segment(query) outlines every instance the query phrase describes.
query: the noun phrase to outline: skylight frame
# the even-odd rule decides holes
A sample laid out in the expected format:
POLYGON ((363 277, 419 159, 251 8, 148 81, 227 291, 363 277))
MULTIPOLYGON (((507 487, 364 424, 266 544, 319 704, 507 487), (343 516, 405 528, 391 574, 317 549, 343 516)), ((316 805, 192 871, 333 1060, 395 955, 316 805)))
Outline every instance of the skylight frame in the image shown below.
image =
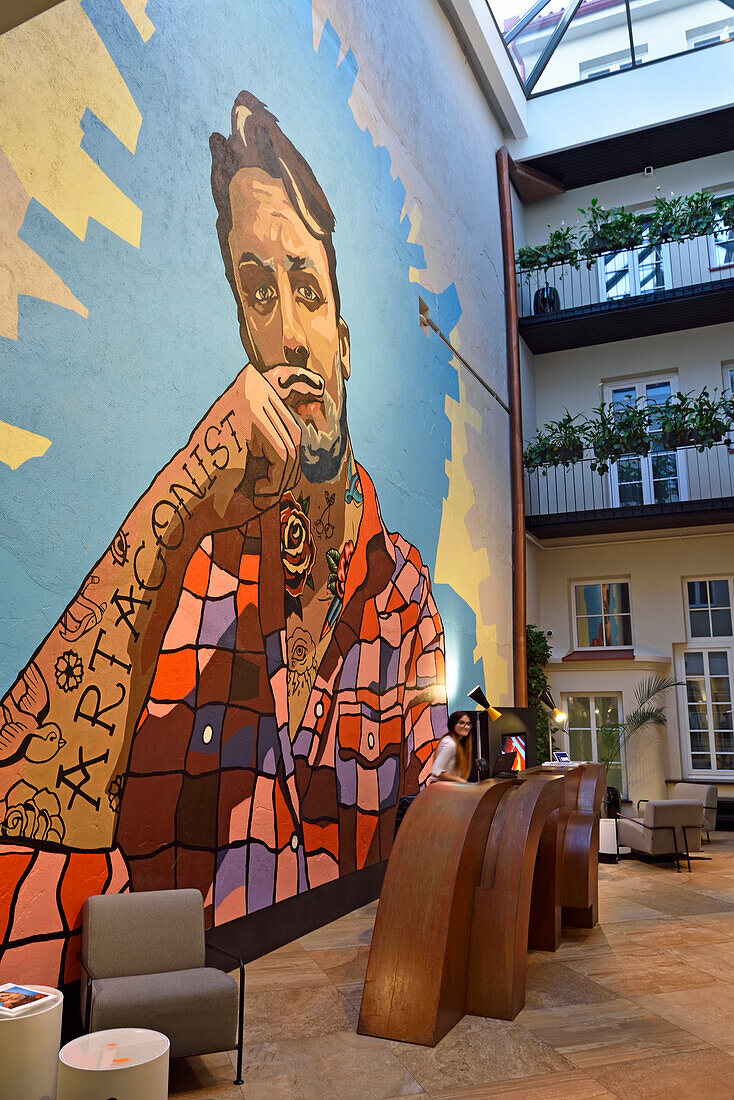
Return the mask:
MULTIPOLYGON (((595 81, 617 76, 623 72, 652 66, 679 57, 725 45, 734 45, 734 39, 716 41, 697 47, 695 51, 689 46, 678 51, 648 60, 638 61, 636 55, 630 0, 624 0, 630 51, 631 65, 623 69, 588 77, 580 77, 576 80, 539 91, 533 90, 562 41, 567 30, 572 23, 584 1, 570 0, 569 7, 574 3, 575 9, 548 55, 542 70, 538 72, 530 90, 518 67, 518 59, 510 47, 512 43, 553 0, 536 0, 509 31, 504 31, 499 24, 490 0, 484 0, 512 66, 526 100, 538 98, 595 81)), ((734 0, 719 0, 723 4, 734 12, 734 0)), ((540 56, 529 76, 534 75, 540 56)))

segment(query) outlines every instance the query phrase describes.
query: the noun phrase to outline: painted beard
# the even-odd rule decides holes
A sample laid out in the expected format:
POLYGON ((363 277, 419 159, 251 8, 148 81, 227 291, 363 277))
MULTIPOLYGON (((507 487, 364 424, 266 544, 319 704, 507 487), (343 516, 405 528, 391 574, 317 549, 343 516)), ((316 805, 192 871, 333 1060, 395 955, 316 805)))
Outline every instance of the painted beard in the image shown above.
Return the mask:
POLYGON ((301 449, 301 469, 306 480, 315 484, 334 481, 338 475, 347 449, 348 438, 346 404, 346 392, 341 367, 341 361, 339 357, 336 366, 340 377, 339 397, 336 403, 329 393, 324 393, 323 404, 327 425, 327 429, 318 429, 311 423, 305 422, 295 414, 302 430, 301 449))

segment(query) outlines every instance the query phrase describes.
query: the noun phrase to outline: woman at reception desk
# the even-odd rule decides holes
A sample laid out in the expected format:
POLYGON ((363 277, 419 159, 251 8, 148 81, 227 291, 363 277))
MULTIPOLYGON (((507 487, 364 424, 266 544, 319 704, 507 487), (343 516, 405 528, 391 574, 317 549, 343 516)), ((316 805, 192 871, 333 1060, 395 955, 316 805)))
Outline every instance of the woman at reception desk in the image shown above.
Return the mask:
POLYGON ((472 767, 472 719, 469 712, 457 711, 450 714, 448 721, 448 731, 440 740, 435 751, 431 772, 430 781, 434 782, 438 780, 460 783, 466 783, 472 767))

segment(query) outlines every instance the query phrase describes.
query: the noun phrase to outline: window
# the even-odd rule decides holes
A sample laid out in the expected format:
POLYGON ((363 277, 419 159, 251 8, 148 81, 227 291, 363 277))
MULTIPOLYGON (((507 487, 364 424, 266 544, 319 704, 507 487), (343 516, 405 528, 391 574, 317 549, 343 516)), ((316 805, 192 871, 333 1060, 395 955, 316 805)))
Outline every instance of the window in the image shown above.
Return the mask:
MULTIPOLYGON (((584 80, 632 68, 632 57, 629 50, 623 50, 584 62, 579 64, 579 79, 584 80)), ((645 60, 647 53, 647 46, 635 47, 635 62, 639 63, 645 60)))
POLYGON ((621 698, 615 694, 593 695, 565 695, 566 710, 568 717, 568 752, 572 760, 606 763, 608 785, 623 789, 622 755, 619 733, 619 725, 622 721, 621 710, 621 698))
POLYGON ((732 621, 729 579, 687 581, 687 595, 690 639, 705 638, 732 637, 732 621))
MULTIPOLYGON (((665 449, 656 427, 654 414, 650 426, 652 441, 650 453, 646 456, 630 455, 624 456, 611 466, 610 475, 611 502, 613 507, 623 507, 670 503, 686 499, 687 487, 685 475, 685 461, 683 453, 665 449)), ((669 378, 612 385, 606 388, 605 397, 615 408, 642 403, 653 408, 662 404, 673 394, 673 381, 669 378)))
POLYGON ((689 49, 697 49, 727 41, 732 37, 732 31, 734 28, 734 23, 730 24, 727 22, 711 25, 707 27, 694 29, 687 32, 686 36, 689 49))
POLYGON ((734 227, 727 227, 720 218, 717 230, 709 237, 710 259, 712 268, 728 267, 734 264, 734 227))
POLYGON ((734 770, 734 728, 732 719, 731 672, 731 649, 689 650, 684 653, 684 666, 687 712, 688 747, 691 770, 695 772, 706 771, 710 772, 734 770))
POLYGON ((654 244, 646 243, 634 249, 604 253, 599 260, 599 271, 601 298, 607 301, 642 295, 666 288, 671 282, 669 251, 667 244, 654 244))
POLYGON ((628 583, 619 581, 574 585, 576 636, 576 647, 582 649, 600 647, 627 647, 632 645, 632 632, 629 587, 628 583))

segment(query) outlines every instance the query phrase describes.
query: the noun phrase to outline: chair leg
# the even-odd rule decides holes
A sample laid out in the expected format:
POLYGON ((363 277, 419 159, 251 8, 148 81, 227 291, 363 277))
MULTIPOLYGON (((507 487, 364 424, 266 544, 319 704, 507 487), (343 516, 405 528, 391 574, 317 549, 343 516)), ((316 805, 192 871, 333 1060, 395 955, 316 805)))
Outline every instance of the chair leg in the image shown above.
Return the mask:
POLYGON ((86 1034, 89 1034, 90 1029, 91 1017, 92 982, 88 976, 87 981, 86 1000, 85 1009, 84 1030, 86 1034))
POLYGON ((680 863, 677 840, 677 835, 675 827, 671 827, 671 831, 673 835, 674 847, 674 855, 676 866, 677 873, 681 873, 680 863))
POLYGON ((687 830, 685 825, 682 830, 683 832, 685 849, 688 869, 688 871, 690 874, 692 870, 691 865, 690 856, 687 839, 687 830))
POLYGON ((711 843, 710 842, 710 833, 708 829, 706 832, 707 838, 707 842, 711 843))
POLYGON ((235 1084, 241 1085, 243 1083, 242 1074, 243 1048, 244 1001, 244 993, 245 977, 244 966, 240 963, 239 984, 238 1027, 237 1066, 235 1084))

